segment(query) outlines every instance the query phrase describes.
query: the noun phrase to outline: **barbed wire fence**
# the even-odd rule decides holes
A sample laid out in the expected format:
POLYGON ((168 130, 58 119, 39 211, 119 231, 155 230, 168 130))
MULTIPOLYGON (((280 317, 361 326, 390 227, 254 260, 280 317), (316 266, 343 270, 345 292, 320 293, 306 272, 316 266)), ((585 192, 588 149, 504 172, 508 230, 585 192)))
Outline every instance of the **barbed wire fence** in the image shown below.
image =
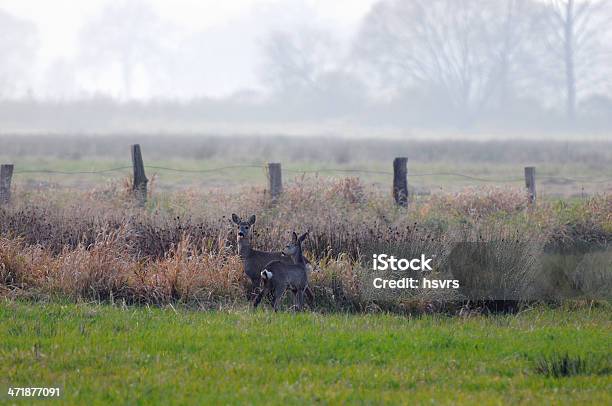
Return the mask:
MULTIPOLYGON (((14 164, 2 164, 0 168, 0 204, 10 203, 12 176, 18 174, 94 175, 123 171, 130 169, 134 172, 132 186, 137 197, 143 205, 146 201, 148 180, 145 175, 145 170, 151 170, 193 174, 216 173, 238 169, 264 169, 268 180, 268 192, 272 199, 277 199, 282 193, 282 172, 297 174, 343 173, 352 174, 384 175, 393 177, 393 196, 397 204, 401 206, 408 206, 408 178, 441 177, 455 177, 482 183, 514 183, 524 181, 531 204, 536 202, 536 182, 535 167, 524 167, 524 177, 499 178, 495 177, 480 177, 458 172, 434 172, 412 173, 407 170, 407 158, 403 157, 394 158, 393 171, 362 169, 332 168, 306 169, 281 169, 281 163, 239 164, 203 169, 187 169, 153 165, 144 165, 139 144, 131 145, 132 157, 132 165, 95 170, 78 170, 74 171, 43 169, 15 169, 14 164)), ((536 179, 560 182, 570 182, 588 184, 601 184, 612 183, 612 176, 604 175, 600 178, 541 175, 536 179)))
MULTIPOLYGON (((207 173, 222 172, 227 170, 244 168, 249 169, 265 169, 267 164, 240 165, 236 165, 219 167, 206 169, 190 169, 178 168, 150 165, 144 165, 144 169, 150 169, 182 173, 207 173)), ((406 177, 417 177, 440 176, 458 177, 481 182, 498 183, 507 183, 518 182, 525 179, 521 177, 507 178, 485 178, 454 172, 427 172, 425 173, 408 173, 406 177)), ((284 172, 299 174, 340 173, 370 174, 375 175, 393 175, 393 171, 386 171, 362 169, 322 168, 320 169, 283 169, 284 172)), ((131 166, 118 167, 98 170, 76 171, 70 171, 43 169, 25 170, 14 170, 12 174, 54 174, 69 175, 92 174, 101 174, 126 170, 134 168, 131 166)), ((612 182, 612 177, 597 179, 586 177, 545 176, 539 175, 537 179, 545 179, 581 183, 605 183, 612 182)))

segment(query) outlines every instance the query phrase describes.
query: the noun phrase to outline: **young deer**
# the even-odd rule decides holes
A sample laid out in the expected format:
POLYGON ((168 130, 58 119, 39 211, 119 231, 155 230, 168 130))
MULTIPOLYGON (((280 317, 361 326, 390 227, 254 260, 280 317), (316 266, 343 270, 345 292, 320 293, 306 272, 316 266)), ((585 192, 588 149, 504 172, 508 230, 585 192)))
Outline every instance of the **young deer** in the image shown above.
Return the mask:
POLYGON ((264 284, 264 288, 260 291, 255 300, 254 307, 257 307, 263 296, 269 293, 273 293, 273 307, 276 312, 280 301, 287 288, 291 290, 294 296, 294 304, 299 312, 304 304, 304 293, 309 289, 307 263, 303 257, 301 245, 308 234, 307 232, 298 238, 297 234, 293 231, 292 240, 283 250, 283 254, 291 257, 294 263, 289 264, 279 261, 274 261, 267 264, 261 273, 261 278, 264 284))
MULTIPOLYGON (((237 235, 238 253, 242 260, 245 273, 252 283, 251 287, 247 293, 247 299, 252 300, 256 289, 260 287, 261 273, 267 263, 274 261, 280 261, 287 264, 293 264, 291 257, 286 256, 281 252, 266 252, 253 249, 251 245, 252 227, 255 223, 257 217, 253 214, 247 221, 243 221, 238 215, 232 213, 232 220, 237 226, 237 235)), ((309 290, 306 292, 310 304, 312 304, 314 299, 313 293, 309 290)), ((306 259, 307 267, 312 268, 309 262, 306 259)))

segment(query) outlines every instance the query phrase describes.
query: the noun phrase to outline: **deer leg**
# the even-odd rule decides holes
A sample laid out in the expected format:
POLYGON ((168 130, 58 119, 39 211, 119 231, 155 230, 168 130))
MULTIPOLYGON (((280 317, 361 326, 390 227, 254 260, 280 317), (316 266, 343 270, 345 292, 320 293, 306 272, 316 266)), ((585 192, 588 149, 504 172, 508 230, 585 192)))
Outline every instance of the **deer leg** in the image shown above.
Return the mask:
POLYGON ((304 301, 304 290, 300 289, 297 293, 298 305, 298 311, 300 311, 303 309, 304 301))
POLYGON ((275 295, 274 290, 271 289, 269 293, 268 294, 268 300, 270 301, 270 305, 272 305, 274 304, 274 300, 276 300, 276 293, 275 295))
POLYGON ((266 281, 268 282, 264 284, 263 288, 260 288, 255 297, 253 304, 254 307, 257 307, 266 294, 269 294, 272 290, 274 286, 271 281, 266 281))
POLYGON ((293 304, 291 308, 291 309, 295 309, 293 308, 297 307, 297 302, 296 289, 292 286, 290 285, 288 288, 291 292, 293 300, 293 304))
POLYGON ((270 304, 274 303, 275 295, 273 290, 270 290, 267 295, 267 299, 269 300, 270 304))
POLYGON ((314 295, 312 291, 308 285, 303 292, 306 294, 306 299, 310 308, 313 309, 314 307, 314 295))
POLYGON ((293 303, 293 305, 294 309, 299 311, 299 299, 298 292, 296 289, 292 289, 293 303))
POLYGON ((250 285, 247 290, 246 295, 246 299, 247 301, 251 301, 253 298, 253 285, 250 285))
POLYGON ((265 290, 265 285, 262 289, 261 284, 261 278, 257 278, 253 280, 252 292, 251 293, 251 299, 249 300, 253 300, 258 294, 264 290, 265 290))
POLYGON ((273 307, 275 312, 279 311, 278 310, 278 305, 285 291, 286 287, 277 287, 279 288, 275 289, 274 295, 275 297, 274 298, 273 307))
POLYGON ((261 300, 265 294, 269 292, 269 290, 267 286, 259 292, 256 297, 253 304, 254 304, 254 308, 258 308, 257 307, 261 301, 261 300))

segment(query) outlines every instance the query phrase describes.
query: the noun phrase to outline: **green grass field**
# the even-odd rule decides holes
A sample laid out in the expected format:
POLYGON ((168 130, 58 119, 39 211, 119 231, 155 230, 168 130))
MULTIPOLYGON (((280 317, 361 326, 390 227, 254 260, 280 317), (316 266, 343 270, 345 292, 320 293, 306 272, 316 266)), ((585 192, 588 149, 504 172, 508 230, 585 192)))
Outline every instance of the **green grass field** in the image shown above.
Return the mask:
POLYGON ((17 137, 0 134, 0 162, 16 164, 13 183, 16 190, 79 189, 103 188, 109 181, 121 182, 131 175, 129 145, 134 142, 141 142, 147 175, 152 181, 150 186, 157 191, 173 191, 191 188, 238 188, 248 186, 266 187, 265 162, 282 162, 284 182, 301 177, 305 171, 311 176, 332 177, 359 176, 364 183, 386 192, 392 187, 392 176, 388 172, 392 172, 393 157, 408 156, 409 185, 418 193, 455 192, 468 187, 496 186, 501 187, 524 187, 524 166, 536 166, 538 196, 580 197, 612 190, 612 155, 608 136, 598 140, 556 140, 539 137, 533 140, 475 140, 454 138, 422 140, 410 138, 374 138, 370 139, 327 137, 239 136, 151 135, 78 136, 62 135, 36 135, 17 137), (26 171, 48 170, 69 172, 92 171, 124 167, 119 171, 91 174, 30 173, 26 171), (236 165, 254 165, 259 167, 215 169, 236 165), (168 167, 182 171, 171 171, 152 167, 168 167))
POLYGON ((239 309, 210 312, 136 307, 120 308, 107 305, 39 304, 5 301, 0 304, 0 386, 5 393, 7 386, 62 386, 64 392, 61 401, 66 404, 199 404, 222 403, 310 404, 317 402, 339 404, 347 402, 376 403, 508 404, 513 403, 544 404, 610 404, 612 400, 611 356, 612 352, 612 315, 608 307, 578 310, 537 308, 515 315, 462 318, 437 315, 414 318, 387 315, 299 314, 239 309), (556 378, 537 372, 538 360, 556 355, 583 358, 583 363, 575 375, 556 378))
MULTIPOLYGON (((16 190, 45 190, 52 189, 65 191, 70 188, 85 190, 93 188, 103 188, 111 181, 120 183, 131 177, 131 168, 95 174, 80 173, 74 174, 27 172, 42 170, 66 172, 93 171, 130 166, 129 160, 94 159, 82 160, 47 159, 26 158, 21 160, 16 165, 13 179, 16 190)), ((211 188, 236 189, 247 186, 267 187, 266 168, 229 168, 217 171, 217 169, 227 167, 228 163, 220 160, 164 159, 146 161, 152 167, 175 168, 179 172, 164 169, 146 168, 146 174, 152 181, 150 187, 157 191, 173 191, 189 189, 207 189, 211 188)), ((459 191, 466 188, 491 186, 520 188, 524 186, 523 167, 519 164, 472 163, 466 162, 452 164, 443 162, 411 162, 409 168, 409 185, 418 194, 459 191), (453 175, 460 174, 468 177, 453 175)), ((566 197, 588 195, 612 190, 612 180, 601 183, 601 179, 609 179, 609 171, 594 170, 583 164, 549 164, 538 167, 538 189, 541 196, 566 197), (594 179, 595 183, 574 181, 573 179, 594 179)), ((283 163, 284 182, 290 182, 303 176, 338 177, 359 177, 367 186, 386 192, 392 187, 391 162, 357 162, 346 164, 299 162, 283 163)), ((12 158, 0 156, 1 162, 13 162, 12 158)))

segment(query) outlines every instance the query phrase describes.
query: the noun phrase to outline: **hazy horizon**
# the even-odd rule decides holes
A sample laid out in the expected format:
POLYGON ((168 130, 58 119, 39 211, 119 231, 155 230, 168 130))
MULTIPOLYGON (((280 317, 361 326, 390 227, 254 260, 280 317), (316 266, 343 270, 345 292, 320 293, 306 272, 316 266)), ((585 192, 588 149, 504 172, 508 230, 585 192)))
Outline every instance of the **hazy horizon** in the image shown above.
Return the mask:
POLYGON ((439 131, 489 131, 573 133, 610 133, 612 123, 612 3, 600 0, 367 0, 235 0, 221 4, 208 0, 105 0, 41 2, 34 0, 0 0, 0 46, 5 62, 0 68, 1 131, 199 131, 296 133, 295 128, 306 128, 303 132, 332 133, 343 131, 406 134, 417 128, 439 131))

